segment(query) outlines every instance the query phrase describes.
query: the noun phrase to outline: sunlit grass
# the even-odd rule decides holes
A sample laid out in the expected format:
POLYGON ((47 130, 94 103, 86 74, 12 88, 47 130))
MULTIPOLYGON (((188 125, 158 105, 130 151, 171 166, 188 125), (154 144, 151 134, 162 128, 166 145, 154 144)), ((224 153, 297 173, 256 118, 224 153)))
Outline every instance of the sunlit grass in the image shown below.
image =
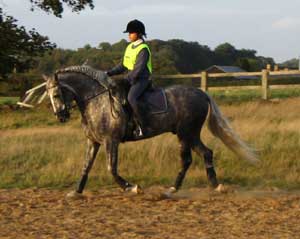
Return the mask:
MULTIPOLYGON (((208 93, 220 104, 228 104, 228 103, 232 104, 237 104, 245 102, 247 102, 255 100, 261 100, 262 96, 262 92, 260 88, 251 90, 249 89, 245 90, 241 89, 235 90, 213 90, 213 87, 212 90, 208 93)), ((291 97, 300 97, 300 88, 296 88, 292 89, 290 88, 286 88, 288 89, 273 89, 269 91, 269 99, 285 99, 291 97)))
POLYGON ((19 97, 0 97, 0 105, 12 105, 17 103, 19 99, 19 97))

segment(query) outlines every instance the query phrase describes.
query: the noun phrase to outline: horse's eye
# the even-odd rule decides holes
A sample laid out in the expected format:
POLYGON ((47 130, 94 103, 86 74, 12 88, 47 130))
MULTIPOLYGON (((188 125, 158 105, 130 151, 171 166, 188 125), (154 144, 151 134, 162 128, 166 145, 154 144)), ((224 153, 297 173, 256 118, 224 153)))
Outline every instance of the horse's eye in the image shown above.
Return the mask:
POLYGON ((55 98, 59 98, 59 95, 57 94, 52 96, 55 98))

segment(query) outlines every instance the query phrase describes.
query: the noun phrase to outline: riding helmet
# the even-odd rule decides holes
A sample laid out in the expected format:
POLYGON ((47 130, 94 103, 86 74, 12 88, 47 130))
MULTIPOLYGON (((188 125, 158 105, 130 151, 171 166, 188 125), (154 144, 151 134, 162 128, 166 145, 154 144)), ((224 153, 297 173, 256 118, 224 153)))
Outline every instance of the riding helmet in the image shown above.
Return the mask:
POLYGON ((126 30, 122 33, 138 33, 143 35, 146 36, 145 29, 145 28, 144 24, 140 21, 136 19, 131 21, 127 24, 126 30))

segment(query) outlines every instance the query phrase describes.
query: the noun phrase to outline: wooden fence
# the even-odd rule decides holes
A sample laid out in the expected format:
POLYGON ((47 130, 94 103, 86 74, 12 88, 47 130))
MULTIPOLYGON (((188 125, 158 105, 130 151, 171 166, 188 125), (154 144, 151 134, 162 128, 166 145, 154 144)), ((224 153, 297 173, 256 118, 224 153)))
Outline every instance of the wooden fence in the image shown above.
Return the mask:
POLYGON ((245 72, 223 73, 208 73, 204 71, 200 74, 187 74, 165 75, 157 75, 153 78, 166 79, 174 79, 195 78, 199 78, 201 89, 204 91, 214 90, 248 89, 257 89, 261 88, 262 94, 262 99, 267 99, 271 89, 288 88, 300 88, 300 84, 285 84, 287 85, 282 84, 278 85, 269 83, 269 79, 275 76, 277 77, 282 76, 282 77, 295 76, 300 76, 300 70, 269 71, 265 69, 260 72, 245 72), (210 78, 223 78, 225 77, 260 77, 261 81, 261 85, 244 86, 224 86, 220 87, 216 86, 208 86, 208 82, 210 78))

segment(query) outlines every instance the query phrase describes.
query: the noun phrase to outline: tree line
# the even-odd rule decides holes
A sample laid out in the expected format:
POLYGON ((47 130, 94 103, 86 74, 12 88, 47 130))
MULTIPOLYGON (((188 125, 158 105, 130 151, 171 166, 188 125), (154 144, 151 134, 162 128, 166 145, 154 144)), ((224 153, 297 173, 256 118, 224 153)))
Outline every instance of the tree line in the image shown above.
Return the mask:
MULTIPOLYGON (((229 65, 238 66, 247 71, 259 71, 268 64, 274 64, 274 60, 269 57, 256 56, 256 51, 247 49, 237 49, 229 43, 225 43, 221 44, 212 50, 208 46, 199 44, 198 42, 189 42, 179 39, 174 39, 165 41, 156 39, 147 42, 152 52, 153 66, 155 74, 173 74, 180 73, 185 74, 192 73, 196 73, 206 69, 212 65, 229 65)), ((88 44, 83 47, 76 50, 64 49, 55 49, 41 57, 38 58, 34 67, 37 73, 52 73, 57 69, 73 65, 81 65, 88 59, 88 64, 97 69, 107 70, 122 61, 123 54, 128 42, 123 39, 113 44, 106 42, 99 43, 98 47, 93 47, 88 44)))
MULTIPOLYGON (((88 60, 88 64, 97 69, 107 70, 117 64, 121 61, 128 42, 123 39, 115 43, 101 42, 95 48, 88 44, 78 49, 63 49, 57 48, 56 44, 51 42, 48 37, 40 34, 34 29, 29 30, 24 27, 19 25, 17 19, 7 14, 0 5, 0 83, 3 82, 13 83, 15 89, 20 88, 16 85, 22 85, 22 81, 39 79, 41 74, 47 73, 49 74, 58 69, 72 65, 79 65, 88 60)), ((199 42, 190 42, 179 39, 174 39, 166 41, 156 39, 148 41, 152 53, 154 74, 173 74, 180 73, 184 74, 200 72, 212 65, 231 65, 238 66, 247 71, 259 71, 268 64, 274 64, 274 60, 269 57, 257 56, 257 51, 250 49, 237 49, 229 43, 224 43, 212 49, 205 45, 201 45, 199 42)), ((83 10, 87 7, 94 8, 93 0, 28 0, 31 4, 32 11, 38 8, 57 17, 62 17, 63 12, 66 7, 75 12, 79 12, 83 10)), ((0 86, 0 93, 5 92, 0 86)))
MULTIPOLYGON (((24 26, 19 26, 16 19, 12 16, 7 15, 0 6, 0 76, 5 79, 11 72, 27 72, 33 69, 37 73, 50 73, 59 68, 67 66, 80 64, 87 59, 91 65, 98 69, 108 69, 120 62, 128 41, 123 39, 118 42, 113 44, 106 42, 102 42, 96 47, 92 47, 88 44, 80 49, 74 50, 70 50, 56 49, 55 43, 50 42, 47 36, 43 36, 34 29, 26 30, 24 26)), ((256 56, 256 51, 247 49, 237 49, 229 43, 225 43, 221 44, 212 50, 208 46, 199 44, 198 42, 188 42, 179 39, 167 40, 169 41, 155 40, 148 41, 153 54, 154 72, 158 74, 187 73, 194 73, 205 69, 212 65, 232 65, 239 66, 248 71, 255 71, 259 70, 269 63, 273 64, 274 60, 268 57, 256 56)), ((87 7, 94 9, 93 0, 28 0, 31 4, 31 10, 38 8, 57 17, 62 17, 65 6, 75 12, 79 12, 83 10, 87 7)))
MULTIPOLYGON (((8 74, 16 70, 19 72, 25 72, 34 67, 38 56, 40 56, 52 50, 56 47, 55 43, 50 42, 47 36, 44 36, 40 34, 34 29, 29 30, 24 27, 19 25, 17 19, 9 15, 2 9, 1 4, 5 7, 5 0, 0 3, 0 79, 7 78, 8 74)), ((94 8, 93 1, 94 0, 28 0, 31 4, 30 10, 40 9, 49 14, 52 14, 57 17, 61 17, 65 7, 69 8, 74 12, 79 12, 83 10, 87 7, 94 8)))

